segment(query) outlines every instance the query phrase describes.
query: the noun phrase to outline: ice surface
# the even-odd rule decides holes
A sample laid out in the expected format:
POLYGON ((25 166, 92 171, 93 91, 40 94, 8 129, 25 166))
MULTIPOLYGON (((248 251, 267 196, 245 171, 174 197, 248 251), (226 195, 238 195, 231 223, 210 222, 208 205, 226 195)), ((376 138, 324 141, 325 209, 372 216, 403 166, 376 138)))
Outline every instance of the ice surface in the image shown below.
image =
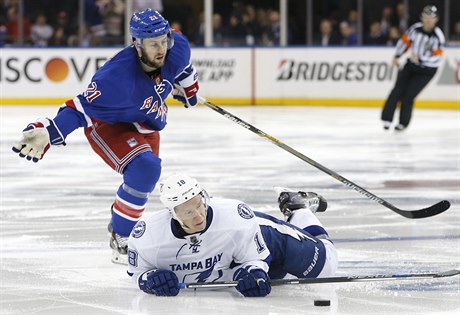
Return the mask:
MULTIPOLYGON (((178 170, 197 177, 212 195, 244 200, 255 208, 279 217, 273 185, 319 192, 328 200, 329 209, 318 215, 337 246, 341 260, 338 275, 431 272, 460 269, 460 111, 415 110, 411 126, 404 133, 384 132, 379 120, 380 108, 303 107, 259 107, 224 107, 230 112, 398 207, 413 210, 429 206, 443 199, 449 200, 453 205, 447 212, 428 219, 412 220, 401 217, 278 147, 205 107, 186 109, 179 107, 170 108, 168 127, 162 133, 161 152, 164 177, 178 170)), ((124 266, 111 264, 106 227, 110 217, 110 207, 121 178, 93 153, 80 130, 69 136, 66 147, 50 149, 44 160, 34 164, 17 158, 10 149, 26 124, 38 117, 54 117, 57 106, 38 107, 1 107, 0 145, 1 165, 0 255, 1 265, 0 296, 0 314, 316 314, 458 314, 460 310, 460 277, 426 280, 286 286, 274 288, 268 298, 242 298, 234 289, 216 290, 184 290, 175 298, 156 297, 139 292, 127 275, 124 266), (331 299, 331 307, 314 307, 313 299, 331 299)), ((160 207, 156 189, 151 197, 146 211, 157 211, 160 207)))

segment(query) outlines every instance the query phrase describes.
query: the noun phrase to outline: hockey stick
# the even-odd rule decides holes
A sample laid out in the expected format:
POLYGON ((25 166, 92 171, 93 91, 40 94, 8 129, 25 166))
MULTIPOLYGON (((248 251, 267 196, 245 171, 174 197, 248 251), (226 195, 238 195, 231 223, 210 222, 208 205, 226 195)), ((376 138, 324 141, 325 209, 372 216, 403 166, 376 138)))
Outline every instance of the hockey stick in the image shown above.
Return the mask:
POLYGON ((353 189, 371 199, 388 208, 398 214, 404 217, 413 219, 430 217, 441 213, 449 209, 450 205, 449 201, 445 200, 439 202, 429 207, 418 210, 401 210, 385 200, 375 195, 349 180, 344 177, 320 164, 289 146, 239 118, 218 106, 212 103, 207 101, 203 97, 198 97, 199 102, 217 112, 230 120, 260 136, 267 139, 279 147, 299 158, 336 179, 344 184, 348 187, 353 189))
MULTIPOLYGON (((436 278, 451 277, 460 274, 460 270, 450 270, 445 272, 431 273, 422 273, 386 275, 366 275, 362 276, 356 275, 352 276, 330 277, 325 278, 279 279, 269 280, 271 286, 275 286, 297 284, 307 284, 330 283, 356 282, 375 281, 400 280, 406 280, 425 279, 436 278)), ((238 283, 237 281, 230 281, 228 282, 220 282, 198 283, 180 283, 179 286, 181 289, 188 288, 186 289, 207 288, 219 288, 236 287, 238 283)))

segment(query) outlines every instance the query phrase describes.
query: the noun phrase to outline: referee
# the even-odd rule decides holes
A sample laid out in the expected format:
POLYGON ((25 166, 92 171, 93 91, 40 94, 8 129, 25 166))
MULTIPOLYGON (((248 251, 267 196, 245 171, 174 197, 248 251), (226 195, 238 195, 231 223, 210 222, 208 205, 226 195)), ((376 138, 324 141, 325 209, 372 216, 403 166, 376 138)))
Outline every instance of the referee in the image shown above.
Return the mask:
POLYGON ((398 58, 410 49, 410 55, 403 69, 399 71, 395 85, 387 99, 384 106, 381 117, 384 129, 387 130, 390 128, 398 102, 401 102, 400 109, 399 123, 395 127, 395 131, 402 131, 408 126, 410 121, 412 112, 414 99, 418 95, 434 76, 439 65, 445 42, 444 35, 440 28, 436 26, 438 19, 437 7, 433 6, 425 6, 421 14, 421 21, 414 24, 408 29, 398 42, 396 46, 396 53, 392 63, 399 68, 398 58))

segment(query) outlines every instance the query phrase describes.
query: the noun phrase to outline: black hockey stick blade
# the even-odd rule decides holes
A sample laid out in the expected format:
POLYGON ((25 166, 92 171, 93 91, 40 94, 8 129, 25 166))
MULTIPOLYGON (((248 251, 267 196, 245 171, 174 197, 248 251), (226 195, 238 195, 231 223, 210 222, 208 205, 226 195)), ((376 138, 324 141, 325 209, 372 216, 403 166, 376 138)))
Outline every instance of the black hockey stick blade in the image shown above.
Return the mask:
POLYGON ((450 202, 446 200, 443 200, 429 207, 423 209, 417 210, 401 210, 395 207, 391 208, 390 209, 404 217, 412 219, 426 218, 429 217, 434 216, 443 212, 449 209, 450 207, 450 202))
MULTIPOLYGON (((362 275, 319 278, 310 278, 280 279, 270 280, 271 286, 289 285, 308 284, 331 283, 359 282, 380 281, 410 280, 421 279, 442 278, 455 276, 460 274, 460 270, 449 270, 449 271, 433 273, 417 273, 397 274, 381 275, 377 274, 373 275, 362 275)), ((192 283, 180 283, 179 286, 182 289, 186 288, 190 289, 205 288, 221 288, 236 287, 239 282, 233 281, 227 282, 192 283)))
POLYGON ((436 274, 435 274, 434 278, 443 277, 449 277, 454 276, 460 274, 460 270, 457 270, 453 269, 455 270, 451 270, 444 272, 440 272, 436 274))
POLYGON ((319 163, 301 153, 277 139, 241 119, 218 106, 208 101, 198 95, 199 102, 204 105, 220 114, 239 125, 268 140, 279 147, 311 165, 341 182, 346 186, 362 194, 368 198, 375 201, 402 216, 410 219, 427 218, 441 213, 449 209, 450 204, 446 199, 436 204, 426 208, 418 210, 401 210, 385 200, 377 196, 358 185, 319 163))

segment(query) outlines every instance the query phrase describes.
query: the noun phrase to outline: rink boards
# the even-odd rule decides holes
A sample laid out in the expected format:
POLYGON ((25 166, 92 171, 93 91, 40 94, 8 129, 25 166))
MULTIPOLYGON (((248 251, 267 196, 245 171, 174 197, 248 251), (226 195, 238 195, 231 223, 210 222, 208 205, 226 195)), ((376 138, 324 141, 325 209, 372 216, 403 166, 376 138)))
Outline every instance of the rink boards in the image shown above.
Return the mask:
MULTIPOLYGON (((375 106, 380 107, 394 84, 398 70, 390 65, 395 48, 375 48, 371 47, 355 48, 291 48, 192 48, 192 62, 196 66, 200 79, 200 94, 220 104, 247 105, 318 105, 333 106, 375 106)), ((61 103, 85 90, 95 71, 117 52, 119 48, 18 49, 4 48, 0 60, 0 82, 2 86, 2 105, 23 104, 31 105, 61 103)), ((435 77, 417 98, 416 107, 440 109, 459 109, 460 71, 460 47, 450 47, 445 50, 444 57, 435 77)), ((401 64, 406 63, 404 55, 401 59, 401 64)))

